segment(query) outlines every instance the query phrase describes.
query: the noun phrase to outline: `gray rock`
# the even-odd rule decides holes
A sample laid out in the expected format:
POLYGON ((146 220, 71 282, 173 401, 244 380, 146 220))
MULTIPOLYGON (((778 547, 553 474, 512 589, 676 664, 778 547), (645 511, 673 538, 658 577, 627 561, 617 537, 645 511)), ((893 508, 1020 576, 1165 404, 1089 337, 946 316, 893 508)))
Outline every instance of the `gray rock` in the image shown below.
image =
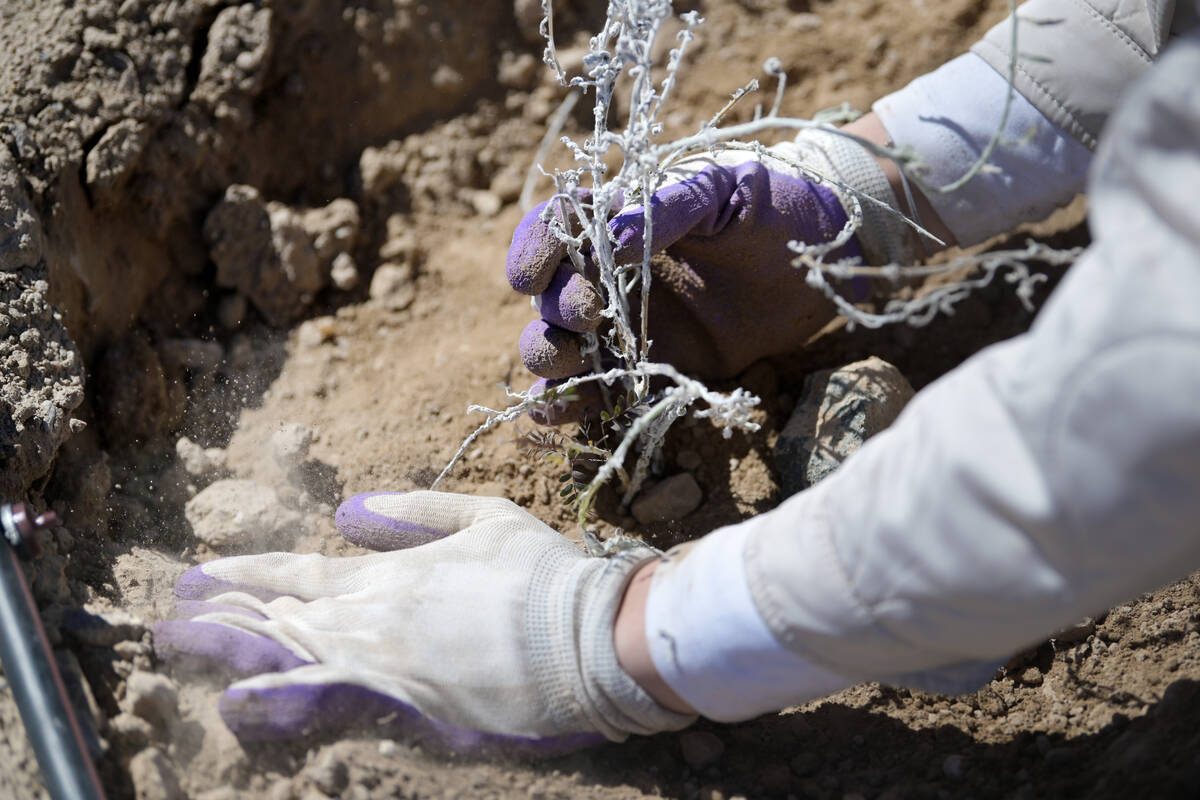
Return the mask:
POLYGON ((775 447, 776 465, 784 497, 793 494, 818 482, 833 471, 868 439, 891 424, 914 394, 912 387, 894 366, 875 356, 835 370, 826 370, 812 374, 806 380, 799 400, 775 447))
POLYGON ((303 517, 296 511, 282 505, 274 491, 253 481, 237 479, 224 479, 214 483, 199 493, 185 505, 185 515, 197 538, 215 550, 224 551, 288 546, 307 531, 303 517))
POLYGON ((240 127, 248 125, 253 118, 253 100, 262 91, 273 46, 271 31, 272 11, 268 8, 258 8, 246 3, 220 10, 208 32, 209 45, 204 52, 196 85, 192 92, 193 102, 202 107, 208 107, 217 119, 227 120, 240 127))
POLYGON ((724 753, 726 748, 723 741, 714 733, 707 731, 689 731, 680 735, 679 740, 683 759, 690 769, 700 771, 718 761, 724 753))
POLYGON ((642 524, 680 519, 698 508, 703 501, 703 493, 695 479, 690 473, 685 472, 668 477, 641 493, 632 505, 632 515, 642 524))

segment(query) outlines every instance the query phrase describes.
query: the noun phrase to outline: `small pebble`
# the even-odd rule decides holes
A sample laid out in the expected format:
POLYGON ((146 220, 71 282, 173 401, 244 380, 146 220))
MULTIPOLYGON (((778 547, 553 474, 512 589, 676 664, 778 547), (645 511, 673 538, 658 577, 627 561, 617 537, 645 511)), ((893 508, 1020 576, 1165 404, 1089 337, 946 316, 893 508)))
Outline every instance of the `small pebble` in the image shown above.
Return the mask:
POLYGON ((640 494, 632 506, 632 514, 641 524, 679 520, 699 507, 703 501, 703 493, 693 476, 689 473, 684 472, 666 478, 640 494))

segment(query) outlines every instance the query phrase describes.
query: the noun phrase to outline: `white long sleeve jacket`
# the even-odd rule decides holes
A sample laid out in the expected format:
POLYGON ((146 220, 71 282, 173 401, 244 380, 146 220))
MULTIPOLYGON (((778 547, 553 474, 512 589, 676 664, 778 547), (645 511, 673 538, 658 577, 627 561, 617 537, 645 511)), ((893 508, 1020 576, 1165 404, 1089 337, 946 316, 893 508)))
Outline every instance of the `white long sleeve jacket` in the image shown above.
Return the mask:
MULTIPOLYGON (((818 697, 861 681, 878 680, 959 692, 985 681, 996 663, 1056 629, 1200 568, 1200 209, 1200 31, 1175 38, 1152 70, 1140 58, 1119 91, 1119 109, 1110 121, 1080 70, 1056 85, 1088 100, 1076 121, 1089 136, 1103 131, 1089 178, 1093 244, 1056 290, 1028 333, 987 349, 918 394, 892 428, 874 438, 828 479, 760 517, 716 531, 659 567, 647 602, 647 635, 655 665, 674 690, 710 719, 737 720, 818 697)), ((1158 12, 1158 45, 1165 43, 1172 3, 1112 3, 1130 21, 1158 12)), ((1035 1, 1026 5, 1046 17, 1058 6, 1092 14, 1100 3, 1035 1)), ((1100 58, 1097 52, 1058 50, 1061 60, 1100 58)), ((1085 137, 1057 118, 1054 125, 1088 148, 1085 137)), ((1107 18, 1123 48, 1121 18, 1107 18)), ((1106 82, 1117 74, 1094 67, 1106 82)))

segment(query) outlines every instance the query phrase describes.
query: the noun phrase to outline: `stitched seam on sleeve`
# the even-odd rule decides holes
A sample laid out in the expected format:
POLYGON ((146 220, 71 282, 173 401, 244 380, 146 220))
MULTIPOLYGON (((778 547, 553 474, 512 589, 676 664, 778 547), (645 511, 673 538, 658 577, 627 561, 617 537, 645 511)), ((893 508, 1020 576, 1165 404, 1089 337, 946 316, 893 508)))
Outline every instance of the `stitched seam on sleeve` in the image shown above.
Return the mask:
MULTIPOLYGON (((755 569, 756 576, 747 575, 751 598, 771 633, 784 647, 815 665, 836 673, 852 677, 852 671, 847 671, 846 666, 829 660, 820 652, 799 642, 796 631, 789 623, 770 581, 766 580, 759 570, 755 569)), ((875 619, 869 608, 853 590, 847 573, 834 548, 827 519, 821 510, 816 510, 811 521, 815 523, 820 562, 828 568, 835 570, 842 586, 843 595, 855 610, 872 619, 871 627, 888 632, 875 619)), ((743 557, 746 570, 761 557, 761 543, 752 536, 747 541, 747 549, 743 557)))
POLYGON ((1085 0, 1074 0, 1075 4, 1103 26, 1120 41, 1126 45, 1130 50, 1148 64, 1154 60, 1148 55, 1142 47, 1110 19, 1101 14, 1097 9, 1085 0))
POLYGON ((1095 149, 1097 142, 1096 138, 1079 122, 1075 112, 1030 73, 1019 63, 1016 67, 1018 72, 1024 79, 1056 108, 1065 115, 1071 129, 1069 132, 1079 138, 1082 143, 1090 149, 1095 149))
MULTIPOLYGON (((1029 87, 1047 100, 1064 117, 1062 127, 1090 150, 1095 150, 1097 139, 1078 120, 1073 111, 1026 70, 1018 60, 1016 73, 1027 82, 1029 87)), ((975 44, 974 50, 990 50, 993 57, 1008 62, 1008 58, 1003 49, 984 38, 975 44)), ((1009 79, 1006 71, 1001 71, 985 57, 984 62, 1000 73, 1007 83, 1009 79)), ((1058 124, 1042 108, 1036 109, 1053 124, 1058 124)), ((1014 88, 1032 102, 1031 98, 1014 85, 1014 88)), ((1038 108, 1036 102, 1033 107, 1038 108)))

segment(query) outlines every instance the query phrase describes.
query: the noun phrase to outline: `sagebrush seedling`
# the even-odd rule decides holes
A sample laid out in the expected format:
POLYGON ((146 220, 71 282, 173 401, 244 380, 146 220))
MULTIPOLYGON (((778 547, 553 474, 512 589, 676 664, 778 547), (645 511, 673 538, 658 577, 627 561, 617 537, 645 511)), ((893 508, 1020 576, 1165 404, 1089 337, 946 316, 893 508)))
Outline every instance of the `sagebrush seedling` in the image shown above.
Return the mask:
MULTIPOLYGON (((540 434, 524 440, 528 451, 541 457, 553 452, 567 470, 561 495, 576 506, 578 519, 584 529, 598 490, 615 477, 622 487, 622 506, 628 505, 644 483, 672 423, 688 413, 719 426, 727 438, 734 430, 757 431, 751 412, 760 400, 743 389, 719 393, 668 364, 654 362, 648 328, 653 220, 649 204, 642 204, 646 243, 640 265, 617 267, 609 221, 622 208, 654 195, 668 167, 699 153, 740 148, 766 158, 766 148, 751 138, 771 129, 819 128, 854 139, 873 153, 890 158, 926 192, 953 191, 982 168, 1000 138, 1008 108, 991 143, 967 175, 946 188, 920 184, 915 154, 877 145, 834 128, 833 123, 849 121, 858 115, 844 107, 806 119, 779 116, 786 76, 778 59, 768 59, 763 68, 778 83, 772 108, 747 123, 721 125, 729 107, 758 87, 756 80, 734 93, 729 103, 690 136, 661 142, 663 113, 701 18, 695 10, 678 16, 682 26, 656 83, 652 53, 666 21, 674 15, 670 0, 610 0, 604 28, 591 39, 581 75, 566 75, 556 56, 551 0, 543 0, 542 32, 547 41, 544 60, 566 87, 593 95, 593 131, 581 144, 564 135, 560 140, 580 166, 552 174, 556 189, 542 215, 556 236, 567 245, 568 258, 582 273, 586 259, 598 276, 597 284, 604 304, 600 334, 586 334, 584 354, 593 364, 593 372, 569 379, 544 394, 507 391, 514 403, 500 410, 472 404, 468 410, 486 414, 486 419, 462 444, 433 486, 445 477, 478 436, 504 422, 515 422, 538 404, 559 401, 586 383, 598 384, 609 400, 599 435, 573 444, 558 435, 540 434), (610 124, 620 77, 627 76, 628 112, 621 128, 610 124), (590 468, 581 471, 573 465, 582 455, 590 468), (614 170, 607 165, 614 150, 620 165, 614 170), (625 398, 617 409, 612 397, 625 398), (636 451, 632 470, 626 463, 636 451)), ((1002 268, 1027 306, 1034 285, 1044 277, 1028 270, 1029 259, 1063 263, 1076 255, 1032 243, 1026 250, 988 253, 934 266, 889 265, 875 268, 845 261, 826 263, 825 257, 849 240, 863 223, 862 203, 885 204, 801 163, 787 163, 810 181, 835 185, 849 201, 848 221, 833 241, 818 244, 790 243, 800 278, 822 291, 851 322, 871 326, 902 321, 923 326, 939 311, 947 313, 972 290, 988 284, 1002 268), (898 280, 958 269, 966 263, 983 268, 980 276, 941 287, 914 300, 893 302, 880 314, 866 313, 839 295, 826 277, 868 276, 898 280)), ((887 207, 921 235, 937 240, 916 222, 887 207)))

